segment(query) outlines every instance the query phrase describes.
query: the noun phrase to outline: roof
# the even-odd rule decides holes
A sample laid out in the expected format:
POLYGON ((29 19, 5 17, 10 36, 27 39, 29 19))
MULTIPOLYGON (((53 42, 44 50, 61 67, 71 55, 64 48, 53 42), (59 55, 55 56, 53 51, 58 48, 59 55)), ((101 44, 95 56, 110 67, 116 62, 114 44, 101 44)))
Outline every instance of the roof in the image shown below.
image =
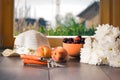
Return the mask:
POLYGON ((99 4, 100 2, 95 1, 95 2, 88 6, 84 11, 77 15, 78 17, 83 18, 87 20, 91 19, 92 18, 98 14, 99 14, 99 4))

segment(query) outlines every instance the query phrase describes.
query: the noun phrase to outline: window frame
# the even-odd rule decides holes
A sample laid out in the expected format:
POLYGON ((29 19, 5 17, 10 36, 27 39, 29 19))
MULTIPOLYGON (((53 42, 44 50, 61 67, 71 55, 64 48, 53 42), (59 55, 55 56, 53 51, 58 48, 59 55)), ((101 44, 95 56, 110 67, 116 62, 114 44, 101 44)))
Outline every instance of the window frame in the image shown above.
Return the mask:
MULTIPOLYGON (((14 0, 0 0, 0 39, 1 37, 0 42, 0 48, 13 48, 14 46, 14 40, 15 38, 13 36, 13 22, 14 16, 13 18, 14 10, 14 0)), ((115 24, 113 25, 118 24, 120 27, 120 23, 116 23, 115 19, 116 21, 116 19, 118 20, 117 16, 114 14, 120 13, 120 11, 119 9, 117 13, 117 9, 114 13, 112 12, 116 10, 114 10, 112 9, 116 7, 114 6, 119 2, 120 4, 120 1, 118 0, 100 0, 100 24, 107 24, 105 23, 111 24, 115 24)), ((59 45, 62 45, 61 40, 59 41, 60 38, 52 38, 48 37, 48 40, 51 42, 49 43, 53 45, 51 46, 57 46, 58 44, 58 42, 60 42, 59 45)), ((118 15, 119 17, 119 14, 118 15)), ((119 20, 120 22, 120 19, 119 20)))

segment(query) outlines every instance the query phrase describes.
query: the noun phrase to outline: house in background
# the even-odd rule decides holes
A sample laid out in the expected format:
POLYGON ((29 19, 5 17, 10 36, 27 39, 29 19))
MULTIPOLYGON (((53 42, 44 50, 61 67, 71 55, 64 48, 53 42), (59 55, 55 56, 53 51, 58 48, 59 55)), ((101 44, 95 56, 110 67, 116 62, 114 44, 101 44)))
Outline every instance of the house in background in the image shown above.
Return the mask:
POLYGON ((96 27, 97 27, 100 22, 99 11, 99 4, 101 3, 96 1, 94 2, 83 11, 79 14, 76 16, 80 18, 79 19, 80 23, 81 23, 88 28, 93 27, 91 26, 96 27))

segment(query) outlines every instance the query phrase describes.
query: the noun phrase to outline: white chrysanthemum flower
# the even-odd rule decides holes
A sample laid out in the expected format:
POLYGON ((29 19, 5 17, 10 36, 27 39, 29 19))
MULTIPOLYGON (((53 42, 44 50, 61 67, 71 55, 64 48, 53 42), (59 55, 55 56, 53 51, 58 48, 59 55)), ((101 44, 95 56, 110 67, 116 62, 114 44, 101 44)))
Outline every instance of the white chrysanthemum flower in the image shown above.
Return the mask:
POLYGON ((119 28, 115 27, 111 25, 105 24, 107 25, 100 25, 97 27, 97 31, 95 33, 93 42, 92 39, 90 37, 86 39, 84 46, 81 51, 81 62, 87 63, 90 64, 96 64, 94 65, 99 64, 97 65, 104 64, 108 64, 109 61, 109 65, 115 67, 120 67, 120 32, 119 28))
POLYGON ((103 39, 106 34, 110 34, 109 33, 111 29, 111 26, 108 26, 108 24, 106 25, 101 25, 103 26, 100 25, 98 26, 96 31, 94 32, 97 34, 94 35, 97 40, 99 40, 103 39))
POLYGON ((84 48, 81 48, 81 54, 80 52, 81 56, 81 60, 80 61, 84 63, 88 63, 89 59, 90 61, 90 57, 92 50, 92 43, 91 45, 92 41, 91 37, 87 37, 85 40, 84 48))
POLYGON ((113 67, 120 67, 120 55, 110 55, 112 54, 108 55, 108 57, 109 65, 113 67))
POLYGON ((108 61, 104 59, 108 58, 106 56, 108 55, 104 54, 104 51, 102 47, 96 46, 98 47, 93 47, 93 49, 91 55, 92 56, 90 62, 89 60, 89 64, 96 64, 100 65, 101 63, 104 64, 109 64, 106 62, 108 61))

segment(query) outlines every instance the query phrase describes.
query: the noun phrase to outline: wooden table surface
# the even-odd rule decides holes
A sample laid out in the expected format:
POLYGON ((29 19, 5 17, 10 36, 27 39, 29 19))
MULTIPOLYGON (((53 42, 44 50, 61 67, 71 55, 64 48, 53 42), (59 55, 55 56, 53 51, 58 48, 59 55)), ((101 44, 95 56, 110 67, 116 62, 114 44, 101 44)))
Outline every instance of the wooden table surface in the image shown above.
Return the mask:
POLYGON ((23 65, 22 60, 18 57, 4 57, 0 56, 0 80, 120 80, 120 68, 115 68, 107 66, 98 66, 92 65, 81 63, 80 64, 79 60, 71 60, 66 63, 64 67, 60 68, 49 68, 48 70, 47 66, 35 65, 23 65))

